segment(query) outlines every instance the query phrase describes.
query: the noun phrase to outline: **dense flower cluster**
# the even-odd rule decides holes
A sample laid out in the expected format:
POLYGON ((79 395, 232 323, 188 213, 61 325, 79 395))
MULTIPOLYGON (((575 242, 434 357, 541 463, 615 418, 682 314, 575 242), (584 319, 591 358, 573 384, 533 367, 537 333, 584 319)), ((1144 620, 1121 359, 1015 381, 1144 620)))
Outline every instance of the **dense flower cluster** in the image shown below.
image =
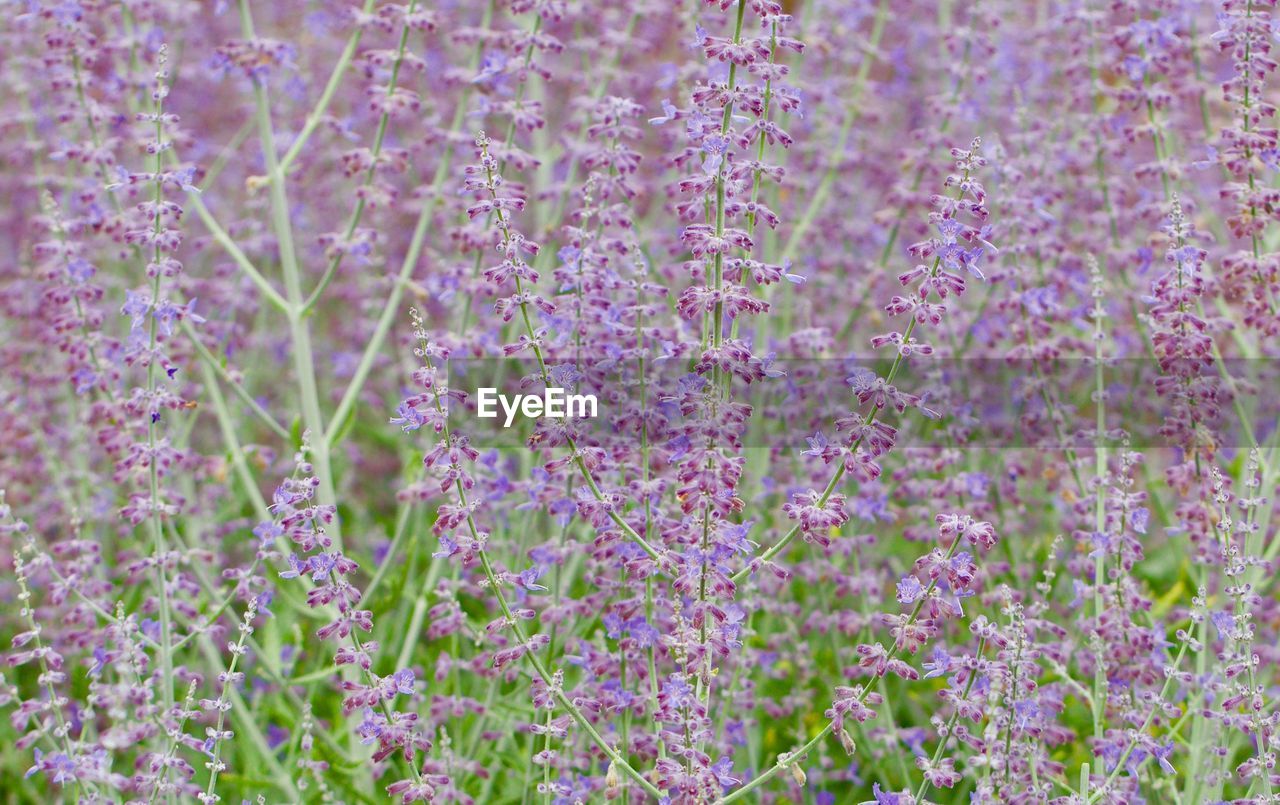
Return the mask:
POLYGON ((13 5, 0 32, 0 229, 6 246, 0 273, 0 658, 0 787, 13 802, 875 803, 1280 803, 1280 599, 1275 498, 1280 488, 1280 159, 1274 98, 1280 21, 1276 0, 981 0, 769 0, 228 2, 33 0, 13 5))

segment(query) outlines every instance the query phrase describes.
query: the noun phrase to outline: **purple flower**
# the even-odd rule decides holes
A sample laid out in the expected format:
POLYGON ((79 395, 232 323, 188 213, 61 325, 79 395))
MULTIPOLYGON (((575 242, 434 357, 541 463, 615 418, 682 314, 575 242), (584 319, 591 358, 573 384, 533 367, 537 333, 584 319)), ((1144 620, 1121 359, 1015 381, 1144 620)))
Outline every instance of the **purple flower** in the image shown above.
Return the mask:
POLYGON ((710 176, 718 174, 730 142, 725 138, 718 136, 713 136, 705 139, 702 145, 702 150, 706 157, 703 161, 702 166, 703 173, 710 176))
POLYGON ((902 795, 895 793, 885 792, 881 790, 879 783, 873 783, 873 795, 874 799, 861 804, 864 805, 905 805, 905 797, 910 795, 902 795))
POLYGON ((931 659, 921 664, 926 671, 924 678, 934 678, 946 675, 954 669, 953 659, 942 647, 935 647, 931 655, 931 659))
POLYGON ((1139 507, 1129 512, 1128 518, 1128 524, 1134 531, 1140 534, 1146 534, 1150 513, 1146 507, 1139 507))
POLYGON ((741 784, 741 779, 734 777, 733 772, 732 758, 728 757, 724 757, 712 764, 711 769, 717 782, 725 792, 729 789, 741 784))
POLYGON ((77 778, 76 764, 64 753, 45 754, 38 748, 34 748, 35 763, 26 771, 24 776, 28 778, 42 771, 54 784, 63 785, 74 782, 77 778))
POLYGON ((287 579, 297 578, 309 571, 310 564, 299 559, 296 554, 292 553, 287 557, 290 570, 281 571, 278 575, 282 578, 287 579))
POLYGON ((517 586, 529 592, 544 592, 548 590, 546 586, 536 583, 547 571, 547 566, 536 565, 525 570, 519 573, 516 582, 517 586))
POLYGON ((910 604, 914 603, 924 595, 924 589, 919 580, 913 575, 904 576, 897 584, 897 600, 903 604, 910 604))
POLYGON ((413 672, 407 669, 402 669, 394 673, 393 676, 396 691, 403 695, 412 695, 414 691, 415 677, 413 672))
POLYGON ((663 112, 661 116, 650 118, 648 121, 650 125, 661 125, 678 119, 679 111, 676 107, 672 105, 668 99, 663 99, 661 105, 663 112))
POLYGON ((396 416, 390 419, 390 424, 400 425, 405 433, 415 431, 427 422, 427 417, 414 406, 408 403, 401 403, 396 410, 396 416))

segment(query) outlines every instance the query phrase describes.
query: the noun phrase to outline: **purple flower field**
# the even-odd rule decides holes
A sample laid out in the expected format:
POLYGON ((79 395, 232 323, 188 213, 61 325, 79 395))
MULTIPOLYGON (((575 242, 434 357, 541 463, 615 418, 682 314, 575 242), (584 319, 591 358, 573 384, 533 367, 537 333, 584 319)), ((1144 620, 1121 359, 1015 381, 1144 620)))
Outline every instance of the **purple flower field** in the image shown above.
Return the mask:
POLYGON ((18 803, 946 803, 1280 803, 1280 427, 1280 11, 1275 0, 401 0, 10 0, 0 33, 0 801, 18 803))

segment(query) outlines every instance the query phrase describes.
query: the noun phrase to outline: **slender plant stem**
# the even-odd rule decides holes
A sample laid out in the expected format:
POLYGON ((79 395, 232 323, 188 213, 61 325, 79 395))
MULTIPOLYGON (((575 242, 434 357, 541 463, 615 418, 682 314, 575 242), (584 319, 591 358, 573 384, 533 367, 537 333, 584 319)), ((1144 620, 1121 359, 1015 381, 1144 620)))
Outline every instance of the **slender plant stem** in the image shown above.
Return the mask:
MULTIPOLYGON (((257 123, 262 150, 268 173, 272 225, 277 239, 288 304, 288 319, 294 367, 296 373, 304 426, 313 436, 313 456, 320 484, 316 496, 322 505, 337 507, 329 449, 320 408, 310 330, 302 312, 301 274, 293 239, 290 207, 285 186, 285 177, 280 173, 267 89, 263 79, 255 78, 253 82, 257 123)), ((255 33, 248 0, 237 0, 242 32, 246 38, 254 39, 255 33)), ((327 532, 340 551, 342 545, 340 518, 336 518, 327 532)))
MULTIPOLYGON (((937 765, 948 748, 956 724, 959 718, 959 710, 951 714, 942 733, 942 737, 932 756, 930 765, 937 765)), ((978 676, 978 672, 976 668, 971 671, 960 696, 961 700, 967 699, 978 676)), ((929 780, 926 776, 921 782, 915 794, 915 802, 924 802, 924 796, 928 793, 931 785, 929 780)), ((980 660, 986 647, 986 637, 981 637, 975 655, 980 660)))
MULTIPOLYGON (((560 683, 538 656, 533 648, 524 652, 538 675, 561 706, 565 708, 598 748, 624 773, 655 798, 661 798, 662 792, 637 771, 602 737, 582 711, 564 692, 560 683)), ((510 626, 521 646, 528 646, 531 640, 520 619, 515 616, 507 602, 484 545, 484 540, 469 508, 465 488, 459 476, 453 484, 462 506, 468 511, 465 521, 471 537, 478 547, 477 551, 488 585, 492 590, 506 623, 510 626)), ((446 443, 451 442, 451 434, 445 417, 442 436, 446 443)), ((434 401, 438 414, 443 415, 443 405, 437 396, 434 401)), ((430 358, 426 357, 428 368, 432 366, 430 358)))
MULTIPOLYGON (((345 73, 353 59, 363 34, 363 28, 359 25, 355 25, 337 61, 315 106, 309 114, 302 129, 294 139, 290 147, 273 171, 277 175, 271 178, 282 180, 294 161, 302 152, 307 142, 323 119, 336 92, 341 85, 345 73)), ((374 8, 375 0, 365 0, 361 10, 361 14, 368 15, 374 8)))
MULTIPOLYGON (((780 755, 774 764, 741 787, 718 800, 718 805, 723 805, 743 798, 804 757, 820 742, 835 730, 835 721, 828 721, 818 733, 796 750, 780 755)), ((915 623, 925 603, 936 589, 938 580, 931 579, 920 599, 915 604, 906 621, 907 626, 915 623)), ((958 534, 949 547, 945 555, 945 561, 949 561, 955 554, 962 540, 958 534)), ((872 688, 870 683, 862 686, 856 698, 859 703, 864 703, 872 688)), ((889 655, 895 659, 901 657, 906 648, 900 643, 895 643, 894 649, 889 655)))
MULTIPOLYGON (((390 119, 390 111, 386 110, 380 116, 370 154, 370 164, 363 177, 361 191, 370 187, 377 172, 380 158, 390 119)), ((337 248, 324 273, 314 289, 301 304, 301 313, 306 315, 321 297, 341 265, 347 251, 342 248, 337 248)), ((406 52, 411 28, 406 24, 402 29, 385 94, 388 98, 395 93, 406 52)), ((357 191, 358 198, 343 234, 344 243, 350 239, 358 228, 367 205, 366 198, 357 191)), ((418 0, 410 0, 406 14, 413 14, 417 7, 418 0)))
MULTIPOLYGON (((1082 792, 1082 796, 1086 798, 1086 805, 1092 805, 1103 797, 1114 782, 1125 769, 1125 764, 1129 757, 1138 745, 1139 737, 1145 733, 1156 713, 1162 705, 1172 687, 1176 674, 1167 674, 1159 695, 1142 723, 1134 732, 1135 737, 1131 740, 1115 763, 1114 768, 1101 785, 1091 794, 1087 795, 1082 792)), ((1175 671, 1179 668, 1189 645, 1189 641, 1183 640, 1172 666, 1175 671)))
MULTIPOLYGON (((781 539, 732 577, 733 583, 739 583, 755 571, 756 567, 770 561, 785 549, 801 530, 798 522, 787 531, 781 539)), ((842 461, 833 473, 817 502, 818 506, 824 506, 838 487, 846 472, 845 466, 842 461)), ((904 354, 899 350, 885 378, 885 384, 892 384, 905 360, 904 354)), ((863 425, 870 425, 875 421, 882 409, 874 406, 865 416, 863 425)), ((917 319, 912 317, 903 335, 904 344, 910 340, 917 324, 917 319)), ((930 277, 936 277, 941 265, 941 256, 935 256, 930 272, 930 277)), ((963 188, 969 177, 969 171, 966 170, 960 183, 962 189, 958 191, 957 199, 962 198, 965 192, 963 188)), ((851 452, 857 451, 864 439, 860 435, 850 447, 851 452)))
MULTIPOLYGON (((282 440, 288 442, 291 438, 289 431, 283 426, 250 395, 241 383, 237 382, 203 343, 189 321, 184 318, 180 323, 180 327, 196 351, 202 362, 202 365, 223 381, 260 421, 282 440)), ((211 377, 209 385, 215 385, 217 380, 211 377)))
POLYGON ((1106 414, 1103 351, 1103 322, 1106 315, 1102 297, 1103 289, 1100 270, 1094 263, 1094 317, 1095 423, 1094 443, 1095 461, 1095 485, 1094 527, 1095 537, 1093 595, 1093 638, 1096 642, 1092 699, 1094 750, 1094 766, 1104 768, 1102 754, 1106 723, 1107 687, 1105 656, 1101 648, 1104 607, 1104 588, 1108 539, 1106 533, 1106 501, 1109 482, 1108 471, 1108 453, 1106 445, 1106 414))

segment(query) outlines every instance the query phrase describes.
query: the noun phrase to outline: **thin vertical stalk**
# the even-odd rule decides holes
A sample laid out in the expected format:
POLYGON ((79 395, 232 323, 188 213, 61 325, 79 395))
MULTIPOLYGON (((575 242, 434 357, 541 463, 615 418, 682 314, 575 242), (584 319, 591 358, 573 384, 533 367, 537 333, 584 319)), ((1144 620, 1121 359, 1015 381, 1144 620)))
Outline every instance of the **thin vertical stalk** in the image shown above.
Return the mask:
MULTIPOLYGON (((317 490, 317 498, 322 505, 337 506, 329 446, 320 407, 310 329, 301 311, 304 300, 301 284, 301 274, 295 248, 285 178, 280 171, 266 82, 256 77, 253 81, 256 117, 261 147, 268 174, 272 227, 276 235, 289 310, 287 314, 292 351, 304 426, 312 434, 313 456, 320 484, 317 490)), ((249 40, 256 37, 248 0, 237 0, 242 33, 249 40)), ((340 518, 335 518, 328 533, 340 551, 342 546, 340 518)))

